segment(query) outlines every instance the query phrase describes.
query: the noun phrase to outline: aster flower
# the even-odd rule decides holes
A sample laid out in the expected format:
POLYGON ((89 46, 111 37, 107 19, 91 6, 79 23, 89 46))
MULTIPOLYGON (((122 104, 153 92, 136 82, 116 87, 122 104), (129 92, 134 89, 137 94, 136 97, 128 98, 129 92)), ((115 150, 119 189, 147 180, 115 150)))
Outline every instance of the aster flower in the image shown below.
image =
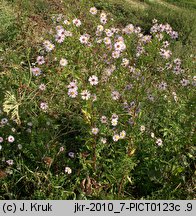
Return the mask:
POLYGON ((100 14, 100 18, 106 18, 107 16, 105 12, 103 12, 100 14))
POLYGON ((101 25, 98 25, 97 27, 97 31, 102 32, 104 29, 105 28, 101 25))
POLYGON ((68 96, 72 98, 76 98, 76 97, 78 94, 77 89, 72 88, 74 89, 71 88, 69 89, 68 90, 68 96))
POLYGON ((90 76, 92 77, 89 77, 88 81, 89 81, 91 85, 97 85, 98 83, 98 77, 94 75, 90 76))
POLYGON ((113 100, 118 100, 120 97, 120 93, 117 91, 113 91, 111 95, 113 100))
POLYGON ((151 137, 154 138, 155 138, 155 135, 152 131, 151 133, 151 137))
POLYGON ((75 153, 73 152, 69 152, 68 155, 70 158, 74 158, 75 157, 75 153))
POLYGON ((69 20, 65 20, 62 22, 66 25, 70 25, 70 21, 69 20))
POLYGON ((55 41, 58 43, 62 43, 65 39, 65 36, 61 35, 56 35, 55 37, 55 41))
POLYGON ((97 135, 99 131, 99 129, 97 128, 92 128, 92 134, 97 135))
POLYGON ((124 42, 123 41, 119 41, 115 43, 114 46, 115 50, 121 52, 126 49, 126 46, 124 42))
POLYGON ((103 40, 103 41, 106 45, 110 45, 111 43, 111 39, 109 37, 105 37, 103 40))
POLYGON ((42 83, 42 84, 39 85, 39 89, 42 91, 46 90, 46 85, 42 83))
POLYGON ((117 126, 118 122, 118 119, 112 119, 111 122, 112 126, 117 126))
POLYGON ((130 34, 134 32, 134 28, 133 24, 131 24, 127 25, 123 30, 123 33, 128 34, 130 34))
POLYGON ((182 86, 186 86, 190 83, 189 80, 184 79, 183 78, 180 82, 182 86))
POLYGON ((91 95, 89 91, 87 90, 83 90, 81 93, 82 99, 84 100, 88 100, 89 99, 91 95))
POLYGON ((45 63, 44 57, 43 56, 39 56, 38 55, 37 60, 38 65, 41 65, 45 63))
POLYGON ((96 15, 97 13, 97 8, 96 7, 92 7, 90 8, 90 12, 92 15, 96 15))
POLYGON ((87 44, 89 39, 90 38, 85 35, 81 35, 79 40, 81 40, 79 41, 83 44, 87 44))
POLYGON ((11 160, 7 160, 6 163, 11 166, 12 165, 14 164, 13 160, 9 159, 11 160))
POLYGON ((69 89, 72 89, 77 90, 78 89, 77 85, 77 81, 75 80, 71 82, 70 82, 68 86, 69 89))
POLYGON ((159 54, 160 52, 160 54, 163 58, 168 59, 171 57, 172 53, 170 50, 166 50, 161 48, 159 54))
POLYGON ((65 167, 65 173, 70 174, 72 173, 72 171, 70 167, 65 167))
POLYGON ((1 124, 3 124, 4 125, 8 123, 8 119, 6 118, 2 118, 1 120, 1 124))
POLYGON ((166 90, 167 86, 167 83, 163 82, 162 81, 159 85, 159 89, 164 90, 166 90))
POLYGON ((116 143, 120 138, 121 137, 117 134, 116 133, 113 137, 113 139, 116 143))
POLYGON ((48 104, 45 102, 41 102, 40 104, 40 108, 43 110, 47 110, 48 108, 48 104))
POLYGON ((143 132, 145 131, 145 126, 143 124, 140 128, 140 131, 143 132))
POLYGON ((31 67, 31 71, 34 76, 38 76, 42 74, 40 73, 42 73, 40 68, 36 67, 32 68, 31 67))
POLYGON ((9 135, 8 138, 8 142, 12 143, 13 141, 14 143, 15 139, 12 135, 9 135))
POLYGON ((120 139, 124 139, 126 135, 126 132, 124 130, 120 132, 120 139))
POLYGON ((68 62, 65 58, 61 58, 60 63, 60 65, 64 67, 67 66, 68 62))
POLYGON ((51 52, 55 47, 54 44, 53 44, 48 40, 46 40, 46 42, 45 40, 43 44, 47 52, 51 52))
POLYGON ((106 144, 107 140, 107 139, 102 137, 100 140, 103 144, 106 144))
POLYGON ((100 22, 105 25, 107 22, 107 18, 105 17, 101 18, 100 17, 100 22))
POLYGON ((113 51, 112 53, 112 57, 115 59, 119 58, 120 56, 120 52, 118 51, 113 51))
POLYGON ((105 29, 106 36, 108 37, 112 37, 114 33, 113 31, 109 29, 105 29))
POLYGON ((0 137, 0 143, 2 143, 4 139, 2 138, 4 137, 0 137))
POLYGON ((117 114, 113 113, 111 119, 117 119, 118 121, 118 117, 119 118, 117 114))
POLYGON ((156 141, 156 143, 158 146, 162 146, 163 142, 162 143, 162 139, 158 138, 156 141))
POLYGON ((107 117, 105 116, 101 116, 101 120, 100 118, 101 122, 101 123, 106 124, 107 122, 107 117))
POLYGON ((123 58, 122 61, 121 65, 124 67, 127 67, 129 64, 129 60, 127 58, 123 58))
POLYGON ((73 20, 73 24, 77 27, 81 26, 81 24, 82 24, 80 20, 76 18, 76 19, 73 20))

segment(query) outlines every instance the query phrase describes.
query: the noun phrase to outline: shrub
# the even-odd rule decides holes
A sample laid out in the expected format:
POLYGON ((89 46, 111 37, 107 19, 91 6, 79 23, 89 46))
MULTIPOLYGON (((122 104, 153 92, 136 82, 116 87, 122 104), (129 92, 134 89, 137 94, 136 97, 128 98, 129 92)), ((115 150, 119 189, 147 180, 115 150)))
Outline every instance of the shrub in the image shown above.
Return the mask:
MULTIPOLYGON (((53 16, 54 26, 38 50, 37 55, 27 62, 26 70, 23 75, 24 82, 15 90, 13 86, 6 92, 3 105, 3 109, 17 124, 12 131, 17 135, 10 134, 8 121, 0 123, 3 129, 1 154, 4 159, 1 166, 2 171, 11 175, 18 176, 18 170, 23 169, 23 173, 27 173, 24 178, 18 180, 17 183, 25 185, 24 194, 20 193, 20 197, 28 197, 31 189, 31 198, 45 198, 38 190, 43 190, 47 197, 56 198, 60 193, 62 198, 86 198, 90 199, 99 198, 140 198, 152 196, 165 198, 185 197, 184 193, 176 193, 177 188, 185 184, 192 174, 191 164, 193 163, 193 148, 191 144, 193 136, 190 115, 186 115, 186 110, 192 111, 186 106, 192 99, 192 89, 195 84, 195 77, 187 72, 182 60, 172 54, 175 41, 178 37, 178 33, 167 23, 161 25, 155 18, 148 35, 139 27, 129 24, 122 28, 114 25, 112 14, 99 11, 93 7, 89 13, 81 13, 79 19, 74 13, 67 17, 61 15, 53 16), (55 193, 55 189, 59 183, 62 190, 55 193), (43 180, 45 186, 39 186, 43 180), (171 193, 167 195, 169 187, 171 193), (29 164, 26 168, 24 164, 29 164)), ((86 8, 86 4, 81 6, 86 8)))

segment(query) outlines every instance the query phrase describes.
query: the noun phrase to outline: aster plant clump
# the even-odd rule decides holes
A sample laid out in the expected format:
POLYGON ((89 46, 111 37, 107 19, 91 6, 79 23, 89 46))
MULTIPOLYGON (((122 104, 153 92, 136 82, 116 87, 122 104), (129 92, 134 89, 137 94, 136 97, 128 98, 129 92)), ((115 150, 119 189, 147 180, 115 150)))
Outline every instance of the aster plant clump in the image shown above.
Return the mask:
MULTIPOLYGON (((156 171, 148 178, 149 184, 157 184, 158 189, 167 179, 179 174, 174 173, 169 176, 170 165, 168 161, 173 165, 172 153, 176 154, 180 149, 186 148, 180 138, 181 129, 172 126, 174 116, 178 116, 179 110, 186 108, 182 100, 188 100, 190 90, 195 84, 195 77, 191 77, 183 66, 183 61, 173 54, 173 45, 178 38, 178 34, 168 23, 162 24, 154 19, 149 34, 145 34, 141 28, 130 23, 123 27, 116 26, 111 14, 99 10, 92 6, 86 15, 74 16, 58 15, 53 17, 54 26, 42 44, 34 62, 30 65, 31 79, 31 85, 36 89, 31 104, 36 110, 37 114, 56 121, 58 125, 55 129, 59 130, 56 137, 51 138, 53 143, 45 143, 49 157, 42 155, 54 174, 64 173, 67 182, 65 186, 74 185, 74 193, 89 197, 97 197, 106 196, 112 191, 117 197, 123 197, 125 189, 130 191, 130 196, 134 199, 134 188, 140 180, 133 173, 140 173, 142 179, 147 178, 145 169, 156 171), (60 164, 54 159, 62 156, 68 150, 67 158, 60 164), (139 164, 146 160, 146 167, 141 168, 139 164), (183 95, 183 91, 187 91, 187 96, 183 95), (56 142, 60 142, 55 146, 51 146, 56 142), (162 161, 164 167, 159 167, 162 161)), ((18 142, 11 134, 6 140, 11 143, 18 142)), ((0 145, 6 139, 0 136, 0 145)), ((53 126, 49 121, 48 125, 52 131, 53 126)), ((31 134, 32 124, 27 131, 31 134)), ((179 125, 185 120, 179 118, 179 125)), ((180 166, 180 158, 176 166, 180 166)), ((46 124, 44 131, 48 129, 46 124)), ((13 165, 9 160, 9 166, 13 165)))

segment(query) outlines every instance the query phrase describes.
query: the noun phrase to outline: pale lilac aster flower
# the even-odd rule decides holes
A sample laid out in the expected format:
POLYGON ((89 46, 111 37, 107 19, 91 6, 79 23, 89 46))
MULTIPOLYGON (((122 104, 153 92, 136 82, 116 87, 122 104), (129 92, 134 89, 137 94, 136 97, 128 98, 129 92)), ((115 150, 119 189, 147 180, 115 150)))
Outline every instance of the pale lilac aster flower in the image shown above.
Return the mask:
POLYGON ((131 24, 128 25, 123 29, 123 33, 128 34, 130 34, 134 32, 134 26, 131 24))
POLYGON ((76 18, 76 19, 73 20, 73 24, 77 27, 81 26, 81 24, 82 24, 80 20, 76 18))
POLYGON ((65 36, 61 35, 56 35, 55 37, 55 41, 58 43, 63 43, 64 39, 65 41, 65 36))
POLYGON ((87 90, 83 90, 81 93, 82 99, 84 100, 88 100, 89 99, 91 95, 89 91, 87 90))
POLYGON ((113 100, 118 100, 120 97, 120 93, 117 91, 113 91, 111 95, 113 100))
POLYGON ((40 104, 40 108, 43 110, 47 110, 48 108, 48 104, 45 102, 41 102, 40 104))
POLYGON ((72 173, 72 171, 70 167, 65 167, 65 173, 70 174, 72 173))
POLYGON ((89 77, 88 81, 89 81, 91 85, 97 85, 98 83, 98 77, 94 75, 90 76, 92 77, 89 77))
POLYGON ((118 122, 118 119, 112 119, 111 122, 112 126, 117 126, 118 122))
POLYGON ((126 135, 126 134, 125 130, 124 130, 120 132, 120 139, 124 139, 126 135))
POLYGON ((3 125, 8 123, 8 119, 6 118, 2 118, 1 120, 1 124, 3 124, 3 125))
POLYGON ((158 138, 156 141, 156 143, 158 146, 162 146, 163 142, 162 143, 162 139, 158 138))
POLYGON ((104 18, 100 18, 100 22, 105 25, 107 22, 107 18, 103 17, 104 18))
POLYGON ((160 49, 160 54, 163 58, 168 59, 171 57, 172 53, 170 50, 160 49))
POLYGON ((103 40, 103 41, 106 45, 110 45, 111 43, 111 39, 109 37, 105 37, 103 40))
POLYGON ((60 65, 64 67, 65 66, 67 66, 68 62, 65 58, 61 58, 60 63, 60 65))
POLYGON ((74 158, 75 157, 75 153, 73 152, 69 152, 68 155, 70 158, 74 158))
POLYGON ((39 89, 42 91, 46 90, 46 85, 42 83, 42 84, 39 85, 39 89))
POLYGON ((121 137, 117 134, 116 133, 113 137, 113 139, 116 143, 120 138, 121 137))
POLYGON ((126 49, 126 46, 124 42, 120 41, 119 41, 115 43, 114 46, 115 50, 121 52, 126 49))
POLYGON ((97 128, 92 128, 92 134, 97 135, 99 131, 99 129, 97 128))
POLYGON ((15 138, 11 135, 9 135, 8 138, 8 142, 10 142, 10 143, 14 142, 15 138))
POLYGON ((77 90, 78 89, 77 85, 77 81, 75 80, 71 82, 70 82, 68 86, 69 89, 72 89, 77 90))
POLYGON ((7 160, 6 163, 11 166, 12 165, 14 164, 13 160, 7 160))
POLYGON ((96 7, 92 7, 90 8, 90 12, 92 15, 96 15, 97 13, 97 8, 96 7))
POLYGON ((168 41, 164 41, 163 44, 163 48, 167 48, 169 46, 169 42, 168 41))
POLYGON ((140 128, 140 131, 143 132, 145 131, 145 126, 143 124, 140 128))
POLYGON ((92 100, 93 102, 97 101, 97 95, 96 94, 92 94, 92 100))
POLYGON ((102 137, 100 140, 103 144, 106 144, 107 140, 107 139, 102 137))
POLYGON ((108 29, 105 29, 105 34, 106 32, 107 37, 112 37, 114 33, 113 34, 112 30, 108 29))
POLYGON ((163 82, 162 81, 159 85, 159 88, 162 90, 166 90, 167 86, 167 83, 163 82))
POLYGON ((102 32, 104 29, 105 28, 101 25, 98 25, 97 27, 97 31, 102 32))
POLYGON ((120 52, 118 51, 113 51, 112 53, 112 57, 115 59, 119 58, 120 56, 120 52))
POLYGON ((4 139, 2 138, 4 137, 0 137, 0 143, 2 143, 4 139))
POLYGON ((69 89, 68 90, 68 96, 72 98, 76 98, 76 97, 78 94, 77 90, 72 88, 71 88, 69 89))
POLYGON ((70 25, 70 21, 69 20, 65 20, 62 22, 66 25, 70 25))
POLYGON ((46 42, 45 40, 43 44, 47 52, 48 52, 52 51, 55 47, 54 44, 53 44, 48 40, 46 40, 46 42))
POLYGON ((42 74, 40 73, 42 73, 40 68, 36 67, 32 68, 31 67, 31 71, 34 76, 38 76, 42 74))
POLYGON ((101 122, 101 123, 106 124, 107 122, 107 117, 105 116, 101 116, 101 120, 100 118, 101 122))
POLYGON ((123 58, 122 61, 121 65, 124 67, 127 67, 129 64, 129 60, 127 58, 123 58))
POLYGON ((113 113, 111 117, 111 119, 117 119, 118 121, 118 117, 119 118, 117 114, 113 113))
POLYGON ((37 60, 38 65, 41 65, 45 63, 44 57, 43 56, 39 56, 38 55, 37 60))
POLYGON ((79 41, 83 44, 87 44, 89 39, 90 38, 85 35, 81 35, 79 40, 81 40, 79 41))
POLYGON ((190 83, 189 80, 183 79, 179 82, 183 85, 181 86, 186 86, 190 83))

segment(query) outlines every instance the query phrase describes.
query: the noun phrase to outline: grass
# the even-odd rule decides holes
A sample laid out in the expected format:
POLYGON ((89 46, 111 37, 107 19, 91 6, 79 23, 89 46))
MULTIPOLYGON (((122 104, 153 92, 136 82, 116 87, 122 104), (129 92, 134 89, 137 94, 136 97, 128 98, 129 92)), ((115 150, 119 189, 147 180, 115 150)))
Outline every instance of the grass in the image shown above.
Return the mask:
MULTIPOLYGON (((108 116, 113 111, 108 111, 107 107, 113 110, 117 109, 122 115, 120 106, 111 103, 109 99, 98 105, 91 114, 91 107, 84 104, 70 102, 65 95, 65 81, 69 79, 72 73, 78 73, 78 80, 84 79, 89 68, 91 72, 95 68, 101 72, 103 65, 96 66, 93 61, 98 62, 103 53, 98 57, 85 49, 87 57, 83 56, 81 45, 71 39, 64 48, 73 61, 73 66, 65 73, 71 73, 64 77, 61 70, 53 64, 48 63, 47 75, 43 80, 48 89, 43 97, 36 89, 40 81, 33 78, 30 71, 31 64, 43 50, 42 44, 43 38, 51 37, 50 30, 54 24, 51 19, 53 15, 64 14, 71 19, 75 17, 82 19, 88 18, 86 14, 86 8, 94 5, 99 9, 110 13, 119 28, 130 23, 141 27, 144 33, 148 34, 154 18, 158 19, 160 23, 169 23, 175 31, 179 32, 179 37, 176 43, 171 42, 173 56, 183 60, 183 65, 189 78, 194 77, 196 33, 195 1, 177 0, 173 1, 131 0, 133 1, 111 0, 105 1, 101 0, 89 1, 66 0, 61 3, 56 0, 0 0, 0 101, 8 106, 8 118, 17 118, 17 124, 9 119, 10 125, 0 128, 0 136, 8 135, 13 127, 18 132, 15 134, 18 144, 22 144, 22 150, 16 147, 12 150, 7 143, 3 147, 6 151, 0 151, 0 199, 7 199, 195 199, 195 167, 194 122, 195 93, 193 89, 176 89, 171 77, 167 78, 181 99, 178 105, 162 99, 156 104, 142 103, 142 111, 136 123, 135 129, 129 129, 132 136, 126 149, 128 156, 124 152, 124 144, 123 140, 120 146, 106 148, 99 144, 95 147, 88 131, 89 119, 93 118, 93 112, 107 112, 108 116), (151 129, 166 141, 166 147, 157 151, 149 135, 151 129), (39 99, 53 101, 50 114, 39 111, 39 99), (64 166, 72 167, 73 175, 64 174, 64 166), (143 136, 139 131, 139 125, 146 125, 147 131, 143 136), (9 157, 15 160, 14 166, 8 166, 5 162, 9 157), (75 152, 77 156, 73 159, 68 156, 68 152, 75 152), (101 169, 95 170, 95 155, 97 159, 97 165, 101 169), (62 145, 64 149, 63 153, 59 152, 62 145), (73 53, 68 47, 73 46, 73 53), (32 126, 28 126, 28 122, 32 122, 32 126)), ((153 61, 151 57, 145 56, 139 63, 142 69, 159 79, 157 75, 157 68, 153 61)), ((91 21, 87 19, 83 32, 93 28, 91 21)), ((114 78, 113 82, 120 88, 124 81, 117 82, 114 78)), ((156 45, 147 47, 152 53, 156 49, 156 45)), ((127 77, 121 78, 122 69, 116 76, 126 81, 127 77)), ((138 98, 142 98, 142 94, 138 94, 136 89, 134 93, 138 98)), ((58 58, 62 55, 62 51, 55 51, 58 58)), ((5 111, 0 118, 7 116, 5 111)), ((145 88, 141 87, 141 91, 145 92, 145 88)), ((53 57, 49 55, 49 62, 53 57)), ((160 58, 156 61, 161 63, 160 58)), ((132 48, 136 45, 132 43, 132 48)), ((108 140, 112 143, 112 139, 108 140)))

